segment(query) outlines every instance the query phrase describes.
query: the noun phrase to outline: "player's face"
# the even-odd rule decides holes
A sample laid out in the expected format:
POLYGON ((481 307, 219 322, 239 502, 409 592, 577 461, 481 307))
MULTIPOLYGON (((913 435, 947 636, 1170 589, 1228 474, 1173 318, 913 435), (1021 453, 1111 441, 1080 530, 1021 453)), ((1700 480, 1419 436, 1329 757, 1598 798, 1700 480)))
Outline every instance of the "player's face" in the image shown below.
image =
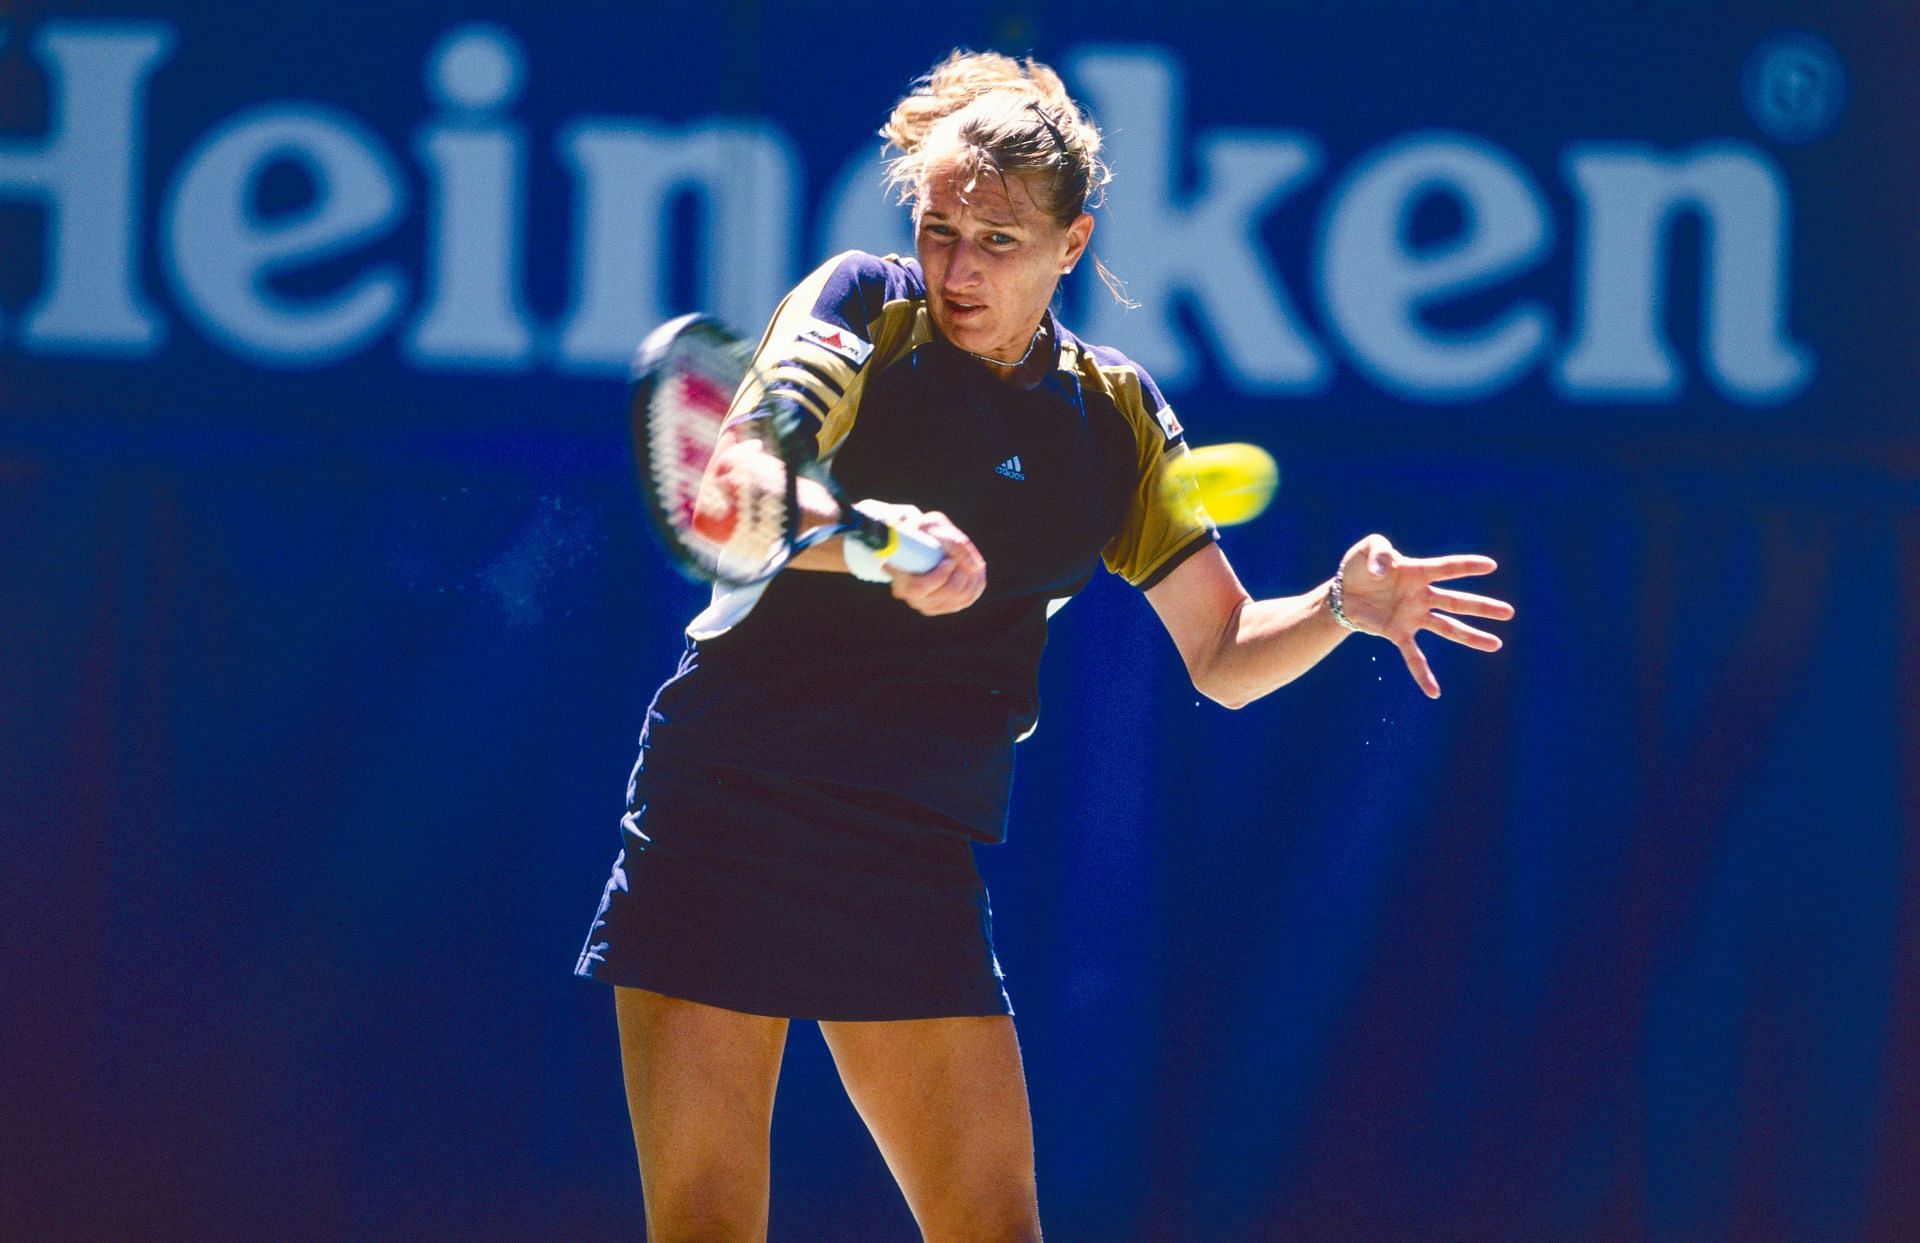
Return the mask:
POLYGON ((1085 213, 1064 227, 1037 205, 1026 173, 1000 177, 988 171, 965 185, 950 167, 935 167, 916 211, 916 249, 926 276, 929 308, 936 330, 966 351, 1013 362, 1025 354, 1063 272, 1080 258, 1092 229, 1092 217, 1085 213))

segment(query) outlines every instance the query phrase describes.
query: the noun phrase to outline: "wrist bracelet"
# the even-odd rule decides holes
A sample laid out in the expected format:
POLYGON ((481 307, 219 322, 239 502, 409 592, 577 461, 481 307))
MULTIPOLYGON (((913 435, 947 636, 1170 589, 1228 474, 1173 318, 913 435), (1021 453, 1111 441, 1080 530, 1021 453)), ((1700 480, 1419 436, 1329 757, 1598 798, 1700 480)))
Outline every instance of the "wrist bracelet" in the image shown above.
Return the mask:
POLYGON ((1343 568, 1338 570, 1331 581, 1329 600, 1331 612, 1340 625, 1356 633, 1369 633, 1363 631, 1348 618, 1345 612, 1343 602, 1343 568))

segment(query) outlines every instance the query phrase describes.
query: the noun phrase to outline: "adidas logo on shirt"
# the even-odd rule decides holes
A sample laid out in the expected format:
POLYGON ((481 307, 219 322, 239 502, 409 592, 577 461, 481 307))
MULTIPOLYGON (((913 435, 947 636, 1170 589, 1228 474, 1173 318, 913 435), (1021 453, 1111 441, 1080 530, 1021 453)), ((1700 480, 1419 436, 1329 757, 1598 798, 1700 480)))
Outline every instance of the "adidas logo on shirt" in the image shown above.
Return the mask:
POLYGON ((1019 456, 1015 455, 998 465, 995 469, 996 473, 1002 476, 1015 481, 1025 481, 1019 456))

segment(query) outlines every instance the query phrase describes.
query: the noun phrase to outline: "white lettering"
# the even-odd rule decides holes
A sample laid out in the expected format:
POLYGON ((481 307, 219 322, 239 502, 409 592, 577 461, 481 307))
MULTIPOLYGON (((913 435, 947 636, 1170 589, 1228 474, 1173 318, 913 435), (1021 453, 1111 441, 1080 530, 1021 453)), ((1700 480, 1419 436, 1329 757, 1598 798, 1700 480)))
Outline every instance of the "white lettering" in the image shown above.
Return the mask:
MULTIPOLYGON (((1547 357, 1550 383, 1569 400, 1673 403, 1686 387, 1686 359, 1668 338, 1673 233, 1699 221, 1700 368, 1716 394, 1754 407, 1789 401, 1812 382, 1818 359, 1789 329, 1792 190, 1773 157, 1745 142, 1708 141, 1674 152, 1631 141, 1568 145, 1560 169, 1578 210, 1568 327, 1554 341, 1556 312, 1536 298, 1500 297, 1501 283, 1538 270, 1557 246, 1553 206, 1515 155, 1478 135, 1429 130, 1371 151, 1331 188, 1305 260, 1328 341, 1314 339, 1289 295, 1268 244, 1279 210, 1318 174, 1322 152, 1312 135, 1284 130, 1210 128, 1191 137, 1193 188, 1186 189, 1183 63, 1164 47, 1085 45, 1065 65, 1105 126, 1118 176, 1093 244, 1143 305, 1129 314, 1082 276, 1066 291, 1073 320, 1134 356, 1171 392, 1193 388, 1211 360, 1226 385, 1251 397, 1324 391, 1339 356, 1371 384, 1407 400, 1460 403, 1503 392, 1547 357), (1461 221, 1450 237, 1414 243, 1412 223, 1438 197, 1456 207, 1461 221)), ((531 135, 513 115, 529 76, 522 42, 503 26, 475 21, 450 28, 426 57, 424 79, 433 110, 411 142, 429 192, 419 232, 422 296, 397 345, 417 369, 619 374, 643 332, 690 303, 752 332, 791 284, 803 178, 790 139, 768 120, 711 119, 673 127, 636 118, 579 118, 557 132, 555 150, 572 177, 571 290, 558 326, 545 328, 527 306, 531 135)), ((178 309, 219 347, 262 366, 318 366, 356 353, 401 323, 409 282, 398 261, 354 256, 406 223, 407 179, 383 139, 357 118, 325 104, 275 101, 215 121, 176 169, 161 200, 159 261, 178 309), (301 176, 309 193, 287 208, 287 172, 301 176)), ((45 132, 0 134, 0 199, 45 215, 36 294, 7 328, 26 352, 115 357, 157 355, 169 334, 167 311, 141 289, 149 88, 177 42, 163 23, 46 21, 30 42, 48 84, 45 132)), ((820 203, 815 254, 913 252, 909 214, 883 190, 881 161, 871 148, 845 161, 820 203)))
POLYGON ((491 114, 517 100, 523 77, 521 47, 511 34, 493 25, 473 24, 452 31, 429 58, 428 87, 449 115, 446 122, 426 128, 415 147, 432 183, 425 306, 405 340, 407 354, 423 365, 463 369, 524 370, 534 362, 533 334, 520 290, 526 139, 520 128, 499 123, 491 114))
POLYGON ((1701 315, 1705 371, 1715 388, 1730 399, 1755 405, 1783 402, 1803 390, 1813 377, 1816 362, 1809 347, 1787 339, 1785 322, 1790 234, 1786 181, 1766 155, 1743 143, 1702 143, 1686 153, 1666 155, 1640 144, 1582 144, 1569 149, 1562 163, 1578 194, 1581 226, 1576 272, 1576 333, 1554 377, 1564 395, 1580 398, 1666 402, 1676 398, 1682 386, 1681 366, 1665 337, 1669 228, 1680 211, 1696 211, 1704 226, 1701 315))
POLYGON ((274 292, 267 278, 300 265, 337 255, 386 232, 403 217, 405 183, 374 135, 346 114, 320 106, 272 105, 248 110, 212 132, 186 160, 167 204, 164 223, 170 274, 182 306, 209 337, 236 354, 265 365, 318 366, 346 356, 370 343, 398 313, 405 285, 401 274, 390 265, 376 267, 333 295, 296 300, 274 292), (314 184, 312 205, 286 218, 261 219, 254 206, 260 180, 273 164, 295 162, 314 184))
POLYGON ((1358 162, 1329 199, 1318 274, 1320 300, 1356 366, 1387 391, 1411 400, 1461 402, 1483 398, 1514 382, 1530 367, 1550 337, 1550 316, 1538 303, 1521 303, 1493 322, 1472 330, 1443 332, 1422 321, 1421 311, 1450 297, 1478 290, 1537 264, 1551 252, 1553 238, 1544 198, 1510 155, 1470 135, 1437 133, 1405 137, 1358 162), (1459 233, 1443 243, 1415 251, 1405 242, 1413 211, 1425 196, 1444 194, 1457 201, 1465 221, 1459 233))
POLYGON ((670 205, 676 193, 693 192, 705 210, 703 304, 746 332, 767 320, 790 282, 797 163, 785 135, 769 124, 707 122, 676 131, 646 124, 598 121, 570 125, 559 138, 560 152, 575 174, 578 206, 574 298, 561 335, 561 363, 571 369, 602 373, 624 370, 640 337, 679 308, 667 306, 665 255, 667 245, 687 243, 669 236, 670 205))
POLYGON ((1184 89, 1179 61, 1159 49, 1094 49, 1074 54, 1067 64, 1110 138, 1113 164, 1125 174, 1115 179, 1107 219, 1096 231, 1092 248, 1126 283, 1141 307, 1130 315, 1109 297, 1091 296, 1084 309, 1089 339, 1117 344, 1169 389, 1188 387, 1200 369, 1174 318, 1175 305, 1185 299, 1219 346, 1220 364, 1237 386, 1253 394, 1301 393, 1320 389, 1329 378, 1328 362, 1305 332, 1260 238, 1262 219, 1282 198, 1308 181, 1319 166, 1318 148, 1308 137, 1283 131, 1213 131, 1197 145, 1202 189, 1182 203, 1174 200, 1176 139, 1183 122, 1184 89))
POLYGON ((148 80, 175 45, 172 30, 151 23, 48 23, 32 42, 48 71, 49 132, 42 142, 0 141, 0 198, 22 198, 40 204, 47 214, 47 238, 51 259, 44 293, 26 312, 19 335, 26 348, 52 353, 141 356, 157 353, 164 344, 167 326, 137 285, 144 214, 141 175, 146 141, 145 93, 148 80))

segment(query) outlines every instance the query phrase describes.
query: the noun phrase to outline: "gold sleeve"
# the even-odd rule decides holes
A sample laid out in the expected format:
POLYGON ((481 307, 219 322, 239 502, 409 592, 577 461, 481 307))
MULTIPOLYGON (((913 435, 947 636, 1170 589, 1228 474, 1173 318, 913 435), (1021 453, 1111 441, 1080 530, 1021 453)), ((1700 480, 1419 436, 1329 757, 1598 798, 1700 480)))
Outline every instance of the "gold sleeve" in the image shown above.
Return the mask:
POLYGON ((1186 558, 1218 538, 1216 529, 1194 496, 1191 482, 1186 483, 1184 493, 1174 491, 1170 481, 1171 467, 1189 452, 1179 422, 1153 385, 1131 364, 1117 367, 1102 366, 1098 369, 1121 414, 1126 418, 1136 438, 1138 473, 1126 519, 1101 553, 1107 568, 1137 588, 1150 588, 1186 558))
POLYGON ((864 341, 865 323, 856 331, 849 325, 828 323, 817 312, 830 284, 841 278, 842 260, 837 258, 821 266, 784 297, 752 355, 754 364, 731 406, 728 419, 742 417, 758 407, 768 392, 788 397, 811 419, 816 433, 845 398, 872 347, 864 341))
POLYGON ((810 420, 820 456, 827 459, 851 428, 868 372, 928 336, 920 300, 900 296, 901 272, 894 256, 880 257, 849 251, 822 264, 783 299, 755 350, 753 372, 736 396, 728 417, 743 417, 757 407, 768 393, 786 397, 810 420))

